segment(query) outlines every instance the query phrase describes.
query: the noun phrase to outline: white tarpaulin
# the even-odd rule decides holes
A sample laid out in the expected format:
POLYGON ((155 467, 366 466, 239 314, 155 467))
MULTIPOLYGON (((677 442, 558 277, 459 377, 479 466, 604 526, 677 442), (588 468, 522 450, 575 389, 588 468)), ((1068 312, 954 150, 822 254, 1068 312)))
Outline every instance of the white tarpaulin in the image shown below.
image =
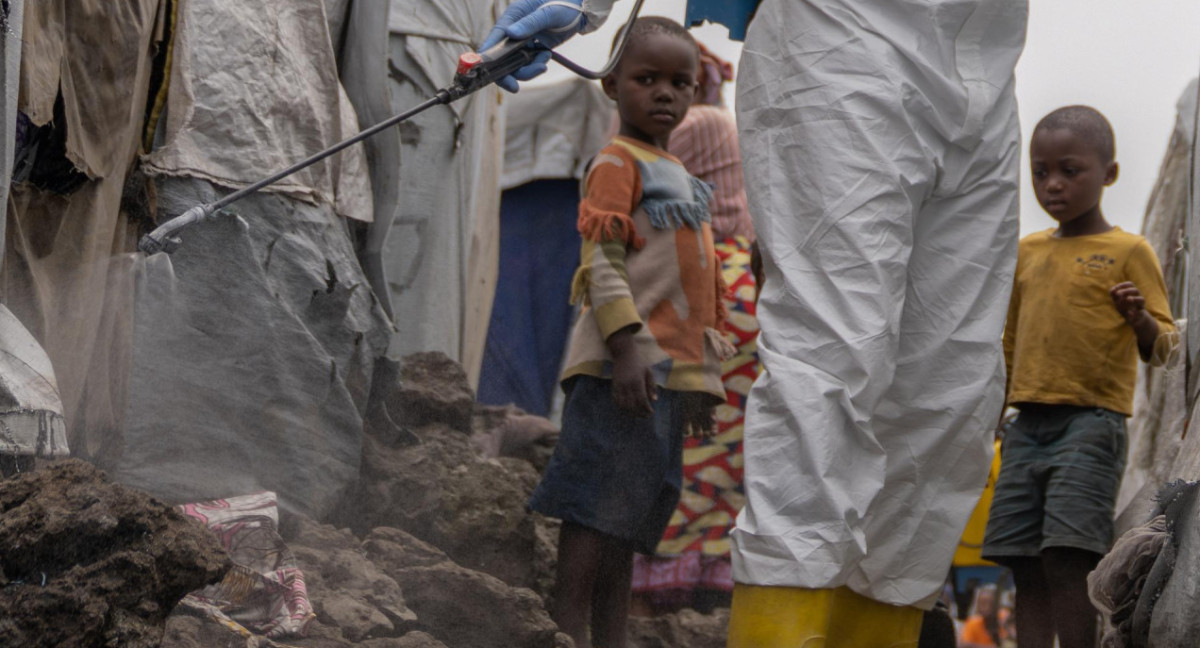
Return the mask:
MULTIPOLYGON (((490 86, 448 107, 435 107, 400 125, 403 164, 398 208, 383 254, 397 334, 388 355, 396 357, 419 351, 441 351, 462 363, 473 385, 477 382, 495 282, 498 260, 499 182, 504 129, 500 90, 490 86)), ((389 27, 391 31, 389 70, 392 104, 397 111, 417 105, 452 80, 459 55, 482 40, 507 2, 500 0, 392 0, 389 27)))
MULTIPOLYGON (((342 115, 351 105, 343 101, 323 0, 292 0, 267 10, 259 3, 231 3, 212 0, 191 0, 179 4, 163 142, 145 161, 146 173, 201 178, 225 187, 244 187, 336 143, 345 135, 357 131, 357 117, 342 115)), ((342 166, 366 176, 361 143, 348 154, 334 156, 291 175, 266 189, 310 200, 334 201, 335 187, 361 188, 369 179, 338 179, 342 166)), ((339 214, 370 221, 373 215, 370 203, 355 200, 370 193, 361 191, 338 197, 339 214)))
MULTIPOLYGON (((1187 353, 1181 353, 1175 360, 1162 367, 1140 366, 1134 404, 1134 414, 1129 423, 1128 459, 1116 504, 1118 534, 1145 522, 1159 489, 1172 477, 1197 478, 1171 472, 1179 455, 1189 411, 1186 385, 1187 375, 1187 353)), ((1176 317, 1187 318, 1187 260, 1186 231, 1188 218, 1189 180, 1195 128, 1197 82, 1192 81, 1177 102, 1177 119, 1153 189, 1141 231, 1162 263, 1172 312, 1176 317)), ((1186 318, 1176 323, 1183 341, 1191 337, 1186 318)))
MULTIPOLYGON (((134 286, 132 366, 122 432, 97 462, 120 480, 172 501, 190 501, 264 489, 278 492, 281 507, 318 518, 331 512, 357 479, 366 406, 376 359, 385 352, 391 330, 360 267, 344 215, 365 221, 373 219, 372 194, 364 156, 331 158, 292 177, 274 191, 255 194, 227 207, 233 214, 194 226, 182 234, 184 244, 173 254, 134 259, 129 279, 134 286)), ((158 123, 160 147, 146 157, 154 172, 156 218, 161 222, 250 182, 332 145, 359 127, 340 88, 323 0, 292 0, 278 7, 200 0, 180 4, 165 118, 158 123)))
POLYGON ((0 306, 0 454, 46 457, 62 457, 69 455, 62 406, 52 366, 44 350, 7 308, 0 306))
POLYGON ((506 190, 540 179, 581 178, 590 159, 605 145, 615 110, 613 102, 606 97, 598 83, 574 77, 561 82, 547 85, 524 87, 518 94, 506 99, 506 141, 501 187, 506 190))
MULTIPOLYGON (((348 0, 327 0, 327 8, 331 21, 331 33, 341 42, 334 42, 338 51, 341 80, 348 96, 356 109, 361 128, 365 128, 381 122, 394 115, 387 81, 389 36, 387 28, 390 3, 377 0, 356 1, 347 9, 348 0)), ((392 128, 374 135, 364 142, 371 181, 374 213, 358 255, 364 271, 385 311, 389 316, 393 314, 382 255, 388 232, 398 210, 401 144, 399 130, 392 128)))

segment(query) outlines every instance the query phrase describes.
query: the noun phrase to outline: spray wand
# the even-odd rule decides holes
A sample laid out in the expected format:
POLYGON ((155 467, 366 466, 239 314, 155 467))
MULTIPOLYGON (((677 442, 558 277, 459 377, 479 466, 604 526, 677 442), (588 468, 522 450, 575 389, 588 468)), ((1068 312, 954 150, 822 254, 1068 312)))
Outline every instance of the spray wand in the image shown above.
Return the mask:
POLYGON ((194 224, 213 218, 225 207, 353 145, 435 106, 449 104, 488 86, 533 62, 541 52, 551 51, 551 58, 576 74, 589 79, 600 79, 612 71, 627 43, 630 27, 639 14, 643 0, 636 0, 628 21, 618 34, 617 44, 604 68, 595 72, 582 67, 532 39, 521 41, 503 40, 491 48, 481 52, 467 52, 460 56, 455 76, 451 84, 437 91, 433 97, 413 108, 394 116, 251 185, 236 191, 216 201, 195 206, 143 236, 138 243, 139 250, 148 254, 174 251, 183 243, 175 234, 194 224))

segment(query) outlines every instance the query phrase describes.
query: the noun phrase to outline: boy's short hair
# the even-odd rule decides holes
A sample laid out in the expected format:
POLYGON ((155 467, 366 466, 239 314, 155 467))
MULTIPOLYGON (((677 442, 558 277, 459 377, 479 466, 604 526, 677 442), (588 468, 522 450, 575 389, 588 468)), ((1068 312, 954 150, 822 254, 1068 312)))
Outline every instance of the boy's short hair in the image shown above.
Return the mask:
MULTIPOLYGON (((651 34, 662 34, 678 38, 692 45, 695 49, 699 58, 699 45, 689 31, 681 24, 668 18, 657 16, 645 16, 637 19, 630 27, 630 32, 626 47, 627 48, 639 39, 651 34)), ((615 49, 622 32, 618 31, 613 40, 612 48, 615 49)))
POLYGON ((1035 127, 1033 133, 1045 130, 1067 129, 1090 144, 1105 164, 1113 162, 1115 158, 1115 135, 1109 122, 1099 111, 1089 106, 1081 105, 1073 105, 1056 109, 1041 119, 1035 127))

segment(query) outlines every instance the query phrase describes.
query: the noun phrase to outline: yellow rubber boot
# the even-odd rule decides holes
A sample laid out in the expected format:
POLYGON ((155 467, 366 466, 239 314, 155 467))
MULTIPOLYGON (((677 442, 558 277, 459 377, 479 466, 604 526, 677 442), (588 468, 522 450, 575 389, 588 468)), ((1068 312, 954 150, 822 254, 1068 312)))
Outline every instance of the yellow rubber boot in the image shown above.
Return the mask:
POLYGON ((755 586, 735 583, 730 618, 727 648, 825 648, 835 597, 835 589, 817 589, 755 586))
POLYGON ((920 609, 909 606, 895 606, 875 601, 854 592, 848 588, 816 589, 781 587, 769 587, 735 584, 730 620, 727 648, 915 648, 918 642, 923 616, 920 609))
POLYGON ((844 586, 834 590, 831 621, 827 648, 917 648, 923 617, 922 610, 911 606, 896 606, 879 602, 856 593, 844 586))

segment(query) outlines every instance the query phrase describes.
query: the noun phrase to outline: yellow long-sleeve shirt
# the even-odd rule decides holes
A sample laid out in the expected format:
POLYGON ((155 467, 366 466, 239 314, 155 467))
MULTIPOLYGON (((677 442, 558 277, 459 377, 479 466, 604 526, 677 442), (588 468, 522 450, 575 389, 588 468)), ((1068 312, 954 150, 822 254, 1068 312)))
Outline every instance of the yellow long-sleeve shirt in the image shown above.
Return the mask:
POLYGON ((1177 347, 1178 337, 1169 308, 1159 260, 1144 238, 1115 228, 1107 233, 1058 239, 1048 230, 1025 237, 1020 243, 1015 283, 1003 342, 1008 373, 1008 403, 1060 404, 1099 407, 1131 415, 1139 354, 1135 332, 1115 308, 1108 290, 1124 280, 1134 282, 1146 300, 1146 310, 1159 324, 1159 333, 1150 362, 1161 365, 1177 347))

